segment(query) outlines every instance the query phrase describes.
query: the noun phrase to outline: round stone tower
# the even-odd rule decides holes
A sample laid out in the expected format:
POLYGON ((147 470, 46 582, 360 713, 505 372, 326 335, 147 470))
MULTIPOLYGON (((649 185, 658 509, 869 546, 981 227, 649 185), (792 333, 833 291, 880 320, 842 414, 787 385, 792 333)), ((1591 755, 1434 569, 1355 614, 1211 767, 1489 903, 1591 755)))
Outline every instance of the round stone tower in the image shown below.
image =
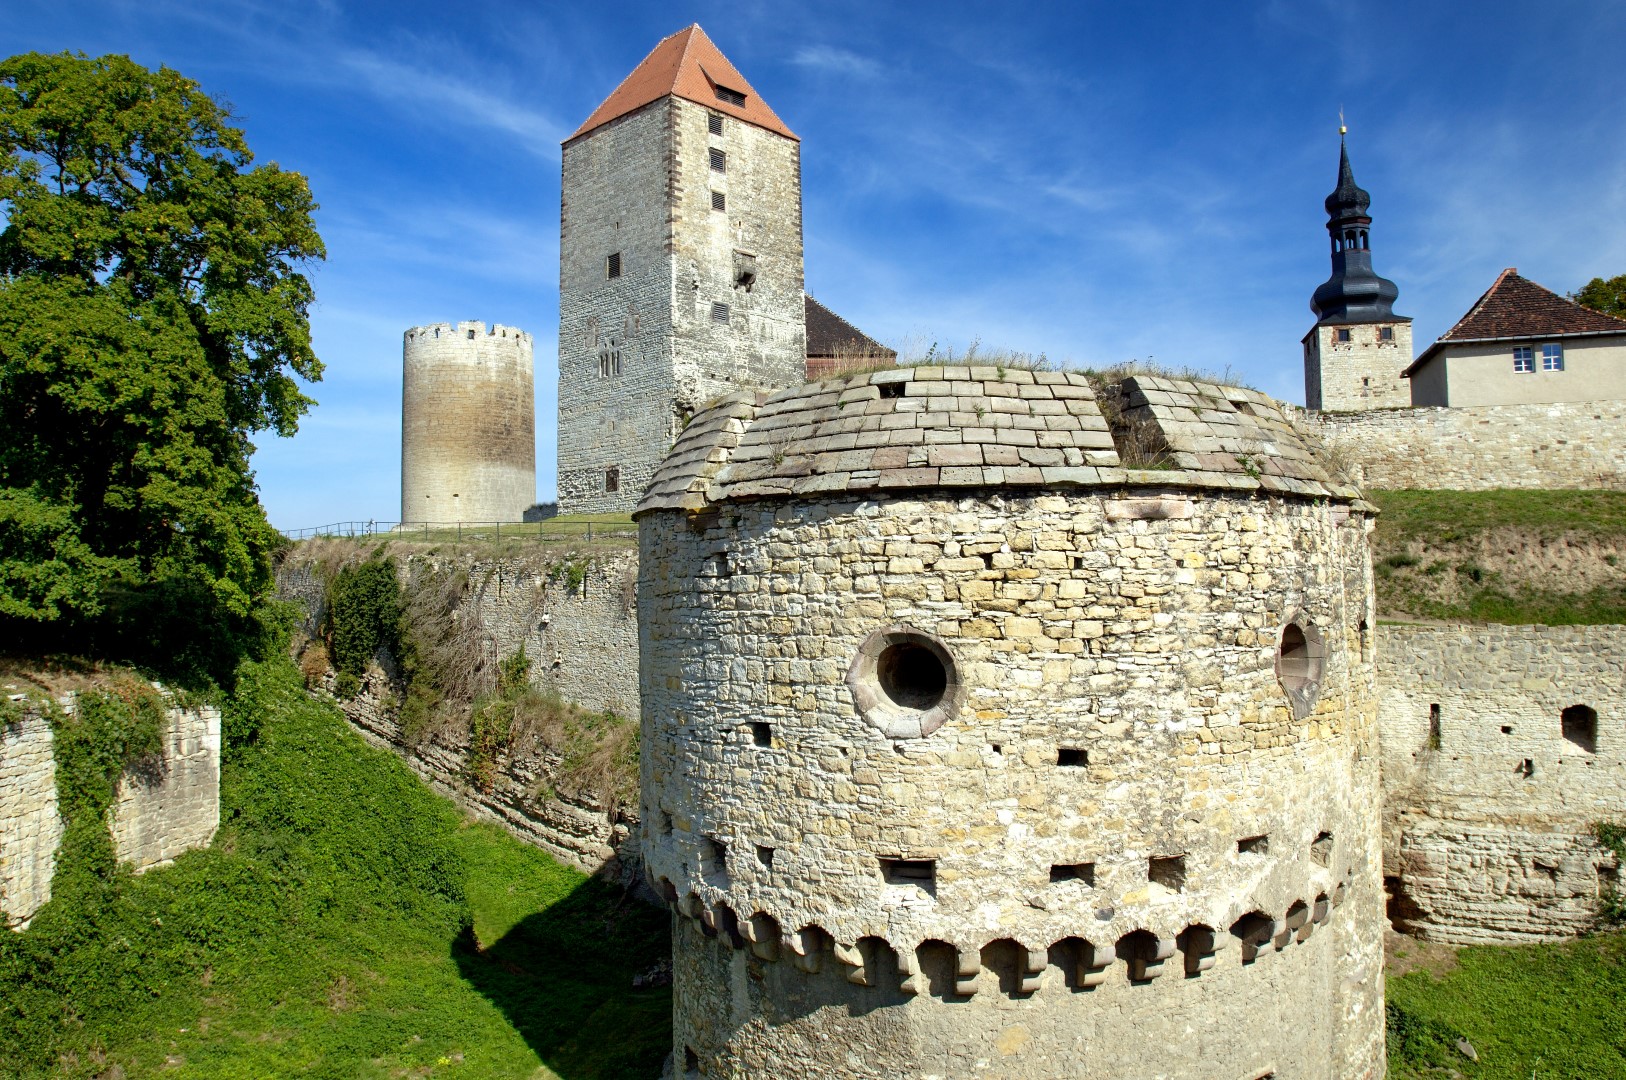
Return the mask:
POLYGON ((678 1076, 1342 1079, 1383 1075, 1382 900, 1368 503, 1330 476, 1274 401, 1251 390, 1140 376, 1094 387, 1080 374, 946 367, 889 371, 719 402, 690 422, 640 503, 643 847, 651 882, 674 905, 674 1066, 678 1076))
POLYGON ((535 440, 532 335, 511 327, 468 321, 414 327, 403 334, 402 522, 517 522, 535 499, 535 440))

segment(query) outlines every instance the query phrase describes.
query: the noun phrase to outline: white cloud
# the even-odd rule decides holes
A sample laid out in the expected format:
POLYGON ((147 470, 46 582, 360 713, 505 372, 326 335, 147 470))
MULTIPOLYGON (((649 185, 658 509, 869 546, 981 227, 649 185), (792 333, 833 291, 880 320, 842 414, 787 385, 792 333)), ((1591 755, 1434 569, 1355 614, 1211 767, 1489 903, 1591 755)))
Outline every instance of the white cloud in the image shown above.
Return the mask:
POLYGON ((878 62, 845 49, 827 45, 815 45, 802 47, 792 58, 792 63, 828 73, 864 78, 875 78, 881 73, 881 66, 878 62))

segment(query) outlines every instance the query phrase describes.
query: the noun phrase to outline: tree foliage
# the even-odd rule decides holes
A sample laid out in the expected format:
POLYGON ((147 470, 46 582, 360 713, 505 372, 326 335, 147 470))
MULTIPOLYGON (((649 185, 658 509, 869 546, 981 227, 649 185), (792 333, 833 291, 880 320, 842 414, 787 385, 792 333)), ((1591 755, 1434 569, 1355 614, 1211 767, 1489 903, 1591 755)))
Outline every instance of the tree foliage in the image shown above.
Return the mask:
POLYGON ((1604 313, 1626 318, 1626 273, 1607 280, 1597 276, 1569 297, 1577 303, 1590 309, 1604 313))
POLYGON ((170 68, 150 71, 124 57, 25 54, 0 62, 0 455, 0 625, 13 639, 48 628, 82 634, 97 626, 151 624, 147 611, 172 609, 178 596, 213 609, 190 615, 206 624, 244 619, 269 584, 269 556, 277 538, 259 505, 250 465, 253 432, 291 435, 310 403, 295 379, 319 380, 307 314, 313 293, 302 269, 325 254, 311 217, 315 206, 304 177, 271 164, 257 166, 228 110, 170 68))

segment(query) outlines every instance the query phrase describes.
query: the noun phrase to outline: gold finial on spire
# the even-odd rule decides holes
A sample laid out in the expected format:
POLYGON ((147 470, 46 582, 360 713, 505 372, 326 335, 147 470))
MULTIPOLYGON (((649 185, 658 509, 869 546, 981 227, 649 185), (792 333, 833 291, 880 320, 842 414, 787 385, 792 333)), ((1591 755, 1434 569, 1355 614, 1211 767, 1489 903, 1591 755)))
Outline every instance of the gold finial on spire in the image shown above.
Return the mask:
POLYGON ((1347 127, 1345 123, 1344 112, 1342 106, 1340 106, 1339 114, 1340 122, 1339 130, 1341 137, 1347 134, 1347 127))

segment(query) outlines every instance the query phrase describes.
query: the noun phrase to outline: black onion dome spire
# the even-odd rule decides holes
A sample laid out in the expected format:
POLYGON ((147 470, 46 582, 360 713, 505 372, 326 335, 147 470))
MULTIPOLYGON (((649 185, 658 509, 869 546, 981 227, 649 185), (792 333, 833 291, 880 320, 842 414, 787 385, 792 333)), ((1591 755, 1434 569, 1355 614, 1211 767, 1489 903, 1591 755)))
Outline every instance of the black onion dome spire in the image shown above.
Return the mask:
POLYGON ((1315 291, 1310 304, 1320 323, 1366 323, 1396 320, 1391 304, 1398 298, 1398 287, 1392 282, 1375 274, 1372 268, 1369 238, 1371 219, 1367 214, 1371 196, 1356 184, 1341 131, 1340 160, 1337 186, 1324 202, 1329 218, 1327 225, 1332 245, 1332 276, 1315 291))
POLYGON ((1330 218, 1339 219, 1346 217, 1364 217, 1370 205, 1370 194, 1355 183, 1344 140, 1341 135, 1340 146, 1340 162, 1337 188, 1325 199, 1324 206, 1330 218))

